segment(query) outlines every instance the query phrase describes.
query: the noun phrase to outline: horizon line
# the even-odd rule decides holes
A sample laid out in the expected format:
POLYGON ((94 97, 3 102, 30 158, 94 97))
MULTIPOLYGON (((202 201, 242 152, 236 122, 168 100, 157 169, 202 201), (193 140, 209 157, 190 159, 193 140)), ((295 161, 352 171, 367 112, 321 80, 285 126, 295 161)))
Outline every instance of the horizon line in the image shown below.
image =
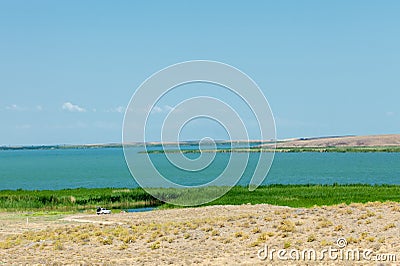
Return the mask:
MULTIPOLYGON (((282 142, 300 140, 324 139, 329 138, 353 137, 374 136, 400 135, 398 134, 383 134, 361 135, 348 134, 344 135, 330 135, 318 136, 298 137, 294 137, 290 138, 262 140, 258 139, 240 140, 227 140, 221 139, 215 140, 213 141, 219 143, 238 142, 260 142, 264 143, 277 142, 282 142)), ((125 144, 120 142, 104 142, 102 143, 95 143, 73 144, 64 143, 52 144, 4 144, 0 145, 0 148, 28 148, 43 147, 43 148, 50 147, 85 147, 108 146, 123 146, 125 144)), ((145 144, 152 145, 158 145, 163 144, 170 145, 182 143, 198 143, 202 140, 184 140, 180 141, 160 141, 132 142, 124 143, 127 145, 141 145, 145 144)))

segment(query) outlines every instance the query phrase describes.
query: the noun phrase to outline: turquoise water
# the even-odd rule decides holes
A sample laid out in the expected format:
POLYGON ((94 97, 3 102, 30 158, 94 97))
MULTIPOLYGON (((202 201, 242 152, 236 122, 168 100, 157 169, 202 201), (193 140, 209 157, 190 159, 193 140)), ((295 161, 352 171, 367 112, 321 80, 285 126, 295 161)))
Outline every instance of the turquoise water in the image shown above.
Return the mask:
MULTIPOLYGON (((126 165, 122 149, 118 148, 102 148, 98 149, 35 150, 0 151, 0 189, 58 189, 84 187, 90 188, 95 187, 137 187, 136 183, 132 177, 126 165)), ((264 184, 306 184, 311 183, 315 184, 350 183, 385 184, 400 184, 400 153, 277 153, 273 164, 264 184)), ((154 163, 158 165, 162 173, 172 180, 183 182, 187 185, 204 183, 217 176, 224 167, 229 159, 229 153, 217 154, 214 163, 202 172, 189 174, 170 166, 162 154, 152 154, 151 157, 154 163)), ((251 153, 248 167, 238 184, 243 186, 247 184, 258 157, 257 153, 251 153)))

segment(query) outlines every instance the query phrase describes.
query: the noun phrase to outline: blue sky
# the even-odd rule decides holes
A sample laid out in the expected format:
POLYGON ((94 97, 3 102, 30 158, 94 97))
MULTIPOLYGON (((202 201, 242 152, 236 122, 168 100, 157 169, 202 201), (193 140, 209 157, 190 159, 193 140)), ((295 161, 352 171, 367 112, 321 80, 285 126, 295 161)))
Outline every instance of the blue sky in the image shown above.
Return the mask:
MULTIPOLYGON (((0 118, 1 124, 0 145, 74 143, 120 142, 123 112, 136 88, 153 73, 171 64, 194 59, 207 59, 227 63, 242 70, 258 83, 268 100, 275 117, 278 138, 329 135, 399 133, 400 117, 400 16, 400 1, 263 1, 246 3, 237 1, 114 1, 0 1, 0 118)), ((189 128, 185 130, 185 138, 192 139, 209 133, 209 128, 189 128)), ((215 137, 222 137, 217 129, 215 137)))

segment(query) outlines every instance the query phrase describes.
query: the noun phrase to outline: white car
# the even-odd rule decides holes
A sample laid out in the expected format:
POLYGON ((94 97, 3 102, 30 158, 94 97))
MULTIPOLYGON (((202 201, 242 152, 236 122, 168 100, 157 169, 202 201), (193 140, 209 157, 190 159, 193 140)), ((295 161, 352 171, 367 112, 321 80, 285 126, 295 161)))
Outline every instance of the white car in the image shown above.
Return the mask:
POLYGON ((105 209, 106 208, 97 207, 96 213, 98 214, 96 215, 105 214, 111 214, 111 210, 105 209))

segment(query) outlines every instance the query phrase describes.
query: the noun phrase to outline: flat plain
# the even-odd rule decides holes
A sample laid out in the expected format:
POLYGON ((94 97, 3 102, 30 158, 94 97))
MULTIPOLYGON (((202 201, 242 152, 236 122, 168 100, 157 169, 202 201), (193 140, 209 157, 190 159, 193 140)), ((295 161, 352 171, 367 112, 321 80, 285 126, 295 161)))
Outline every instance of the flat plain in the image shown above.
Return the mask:
POLYGON ((377 265, 376 255, 385 255, 387 261, 383 261, 384 265, 390 265, 400 258, 400 204, 391 202, 380 203, 370 202, 306 208, 293 208, 263 204, 249 205, 222 205, 193 208, 170 209, 136 213, 114 213, 110 215, 97 215, 90 213, 55 214, 15 213, 0 213, 0 264, 62 264, 101 265, 105 264, 120 265, 263 265, 354 265, 377 265), (270 256, 264 260, 260 259, 264 254, 265 244, 270 249, 299 250, 314 248, 318 253, 327 248, 342 250, 372 250, 368 260, 363 259, 357 260, 331 259, 327 256, 322 260, 278 260, 276 253, 272 261, 270 256), (336 243, 338 239, 347 240, 347 246, 340 248, 336 243))

